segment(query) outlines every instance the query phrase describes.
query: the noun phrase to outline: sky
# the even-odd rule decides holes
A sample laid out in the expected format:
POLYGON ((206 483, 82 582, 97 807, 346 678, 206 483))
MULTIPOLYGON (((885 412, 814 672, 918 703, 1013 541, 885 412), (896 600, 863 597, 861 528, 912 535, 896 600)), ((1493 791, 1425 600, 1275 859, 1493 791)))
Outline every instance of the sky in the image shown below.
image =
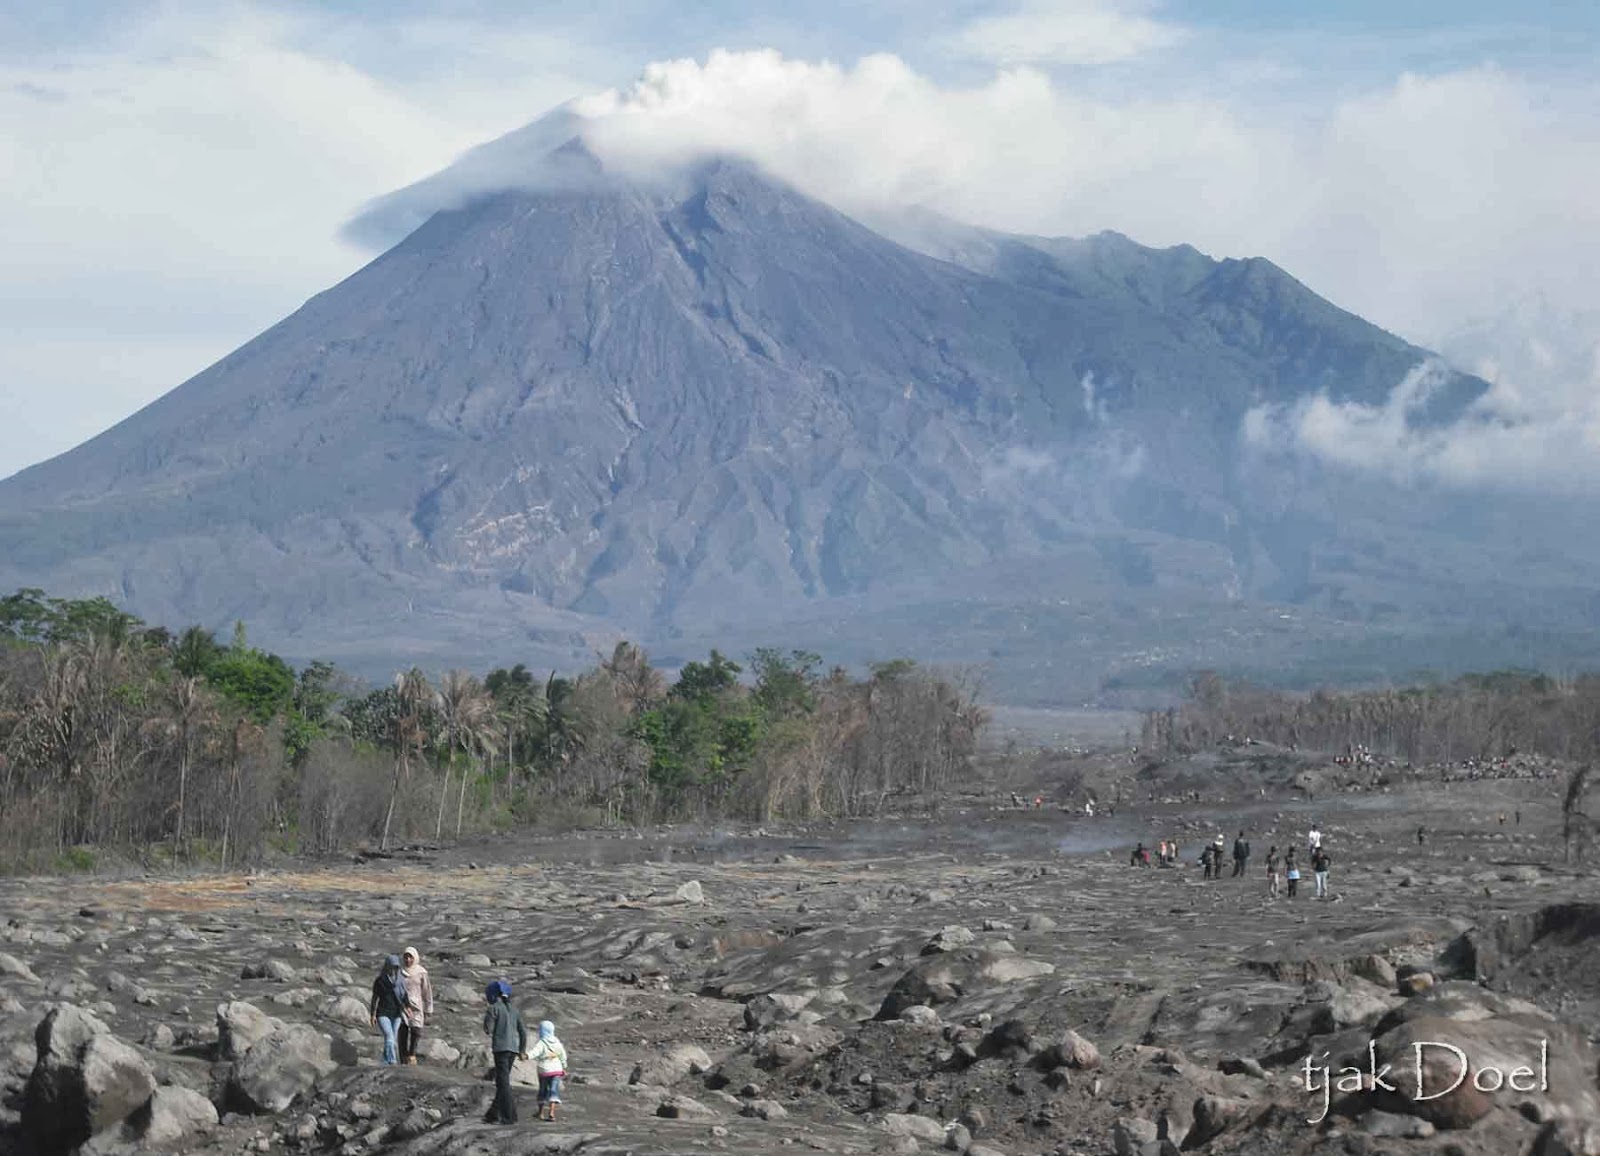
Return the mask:
MULTIPOLYGON (((1312 398, 1295 412, 1256 415, 1246 434, 1400 477, 1600 488, 1600 4, 1581 2, 1298 0, 852 0, 707 2, 623 0, 601 6, 488 0, 219 3, 0 0, 0 477, 75 446, 187 379, 373 257, 371 233, 349 227, 375 199, 448 168, 466 153, 571 100, 609 163, 646 165, 710 151, 738 152, 851 212, 915 203, 988 227, 1065 236, 1115 229, 1150 245, 1191 243, 1216 256, 1268 256, 1327 298, 1491 378, 1495 391, 1462 442, 1418 441, 1403 418, 1426 380, 1399 382, 1388 407, 1355 410, 1312 398)), ((452 173, 516 181, 515 160, 490 147, 452 173)))

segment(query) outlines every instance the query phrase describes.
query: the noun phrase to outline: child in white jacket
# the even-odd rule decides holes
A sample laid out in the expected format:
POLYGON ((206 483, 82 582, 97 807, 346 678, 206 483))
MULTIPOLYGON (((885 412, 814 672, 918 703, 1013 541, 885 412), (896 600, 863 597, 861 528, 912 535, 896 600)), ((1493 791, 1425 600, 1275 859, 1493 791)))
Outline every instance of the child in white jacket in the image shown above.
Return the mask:
POLYGON ((539 1039, 527 1054, 527 1058, 535 1063, 539 1080, 538 1105, 541 1120, 553 1122, 556 1118, 556 1108, 561 1102, 562 1083, 567 1069, 567 1054, 563 1044, 556 1036, 554 1024, 546 1019, 539 1024, 539 1039))

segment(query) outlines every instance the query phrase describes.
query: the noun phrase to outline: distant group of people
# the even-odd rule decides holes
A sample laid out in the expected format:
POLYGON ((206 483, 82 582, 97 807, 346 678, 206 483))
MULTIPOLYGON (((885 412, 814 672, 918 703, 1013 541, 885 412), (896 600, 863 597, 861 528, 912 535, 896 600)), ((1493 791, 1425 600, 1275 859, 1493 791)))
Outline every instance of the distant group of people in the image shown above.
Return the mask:
MULTIPOLYGON (((529 1048, 528 1034, 519 1012, 511 1002, 512 986, 502 978, 489 983, 485 990, 486 1010, 482 1024, 494 1055, 496 1094, 484 1122, 510 1125, 518 1120, 511 1082, 512 1067, 518 1059, 535 1062, 539 1083, 537 1100, 540 1120, 555 1121, 567 1065, 567 1053, 550 1020, 539 1023, 537 1040, 529 1048)), ((432 983, 416 949, 408 947, 399 955, 388 956, 373 983, 369 1011, 371 1022, 383 1034, 383 1064, 418 1064, 417 1050, 428 1017, 435 1013, 432 983)))
MULTIPOLYGON (((1167 867, 1176 865, 1179 855, 1177 840, 1162 839, 1158 843, 1154 866, 1167 867)), ((1151 852, 1139 841, 1131 856, 1130 865, 1137 866, 1152 866, 1151 852)))
MULTIPOLYGON (((1286 891, 1287 898, 1296 898, 1302 875, 1300 862, 1292 845, 1282 854, 1274 843, 1267 852, 1266 865, 1270 896, 1275 898, 1286 891)), ((1315 885, 1315 898, 1328 899, 1328 878, 1332 860, 1323 845, 1323 833, 1314 823, 1307 833, 1307 855, 1315 885)), ((1203 847, 1199 860, 1206 880, 1221 879, 1228 854, 1224 837, 1220 833, 1203 847)), ((1232 878, 1247 876, 1251 847, 1244 830, 1239 830, 1232 847, 1232 878)), ((1175 865, 1178 860, 1178 844, 1172 840, 1160 840, 1156 856, 1161 866, 1175 865)), ((1151 866, 1151 853, 1141 841, 1133 850, 1130 860, 1132 866, 1151 866)))

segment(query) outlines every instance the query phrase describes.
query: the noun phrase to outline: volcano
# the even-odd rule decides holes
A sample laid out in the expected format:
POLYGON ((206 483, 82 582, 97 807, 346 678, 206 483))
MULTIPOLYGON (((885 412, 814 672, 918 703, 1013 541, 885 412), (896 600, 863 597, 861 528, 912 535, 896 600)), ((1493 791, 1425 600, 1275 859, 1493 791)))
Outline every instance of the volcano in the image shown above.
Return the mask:
MULTIPOLYGON (((1524 640, 1594 622, 1594 596, 1556 518, 1344 476, 1251 452, 1241 433, 1248 414, 1313 396, 1377 406, 1430 355, 1325 301, 1265 259, 1215 260, 1187 246, 1155 251, 1113 233, 1075 240, 1014 237, 911 216, 871 228, 734 158, 712 158, 660 181, 612 175, 573 137, 551 151, 571 179, 475 194, 436 212, 374 261, 224 359, 94 440, 0 483, 0 586, 108 596, 151 621, 219 627, 243 619, 261 644, 376 674, 397 664, 579 663, 624 634, 669 660, 711 645, 797 644, 848 660, 897 655, 994 664, 1011 698, 1077 700, 1201 665, 1385 663, 1370 641, 1434 639, 1408 666, 1454 662, 1462 608, 1479 605, 1524 640)), ((1414 423, 1461 421, 1487 387, 1479 379, 1442 369, 1414 423)))

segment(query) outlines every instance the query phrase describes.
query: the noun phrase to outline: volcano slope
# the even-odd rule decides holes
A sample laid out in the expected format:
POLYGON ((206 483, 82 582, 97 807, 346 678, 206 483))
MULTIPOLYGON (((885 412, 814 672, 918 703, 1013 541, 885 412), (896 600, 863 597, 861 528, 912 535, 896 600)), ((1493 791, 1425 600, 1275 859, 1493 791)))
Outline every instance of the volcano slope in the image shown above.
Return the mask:
POLYGON ((1408 380, 1402 425, 1417 437, 1472 419, 1488 386, 1324 300, 1265 259, 1213 260, 1186 246, 1154 251, 1112 233, 1074 242, 984 234, 922 253, 737 160, 716 157, 659 183, 605 172, 576 138, 548 150, 565 165, 563 181, 500 190, 441 208, 373 262, 188 382, 82 447, 0 482, 0 587, 108 597, 150 622, 224 629, 243 619, 261 644, 297 660, 325 658, 375 678, 402 664, 580 666, 623 634, 678 662, 716 646, 798 645, 850 663, 907 655, 931 662, 996 661, 1016 701, 1084 701, 1107 675, 1314 662, 1343 647, 1341 678, 1404 660, 1403 670, 1536 662, 1555 643, 1592 650, 1594 542, 1567 529, 1593 515, 1592 504, 1492 499, 1341 472, 1246 431, 1274 430, 1312 401, 1377 413, 1408 380), (1456 640, 1425 657, 1401 644, 1418 631, 1456 640), (1506 655, 1494 650, 1495 629, 1516 623, 1521 641, 1506 655))
MULTIPOLYGON (((1588 1152, 1582 1121, 1600 1118, 1593 1043, 1600 1012, 1585 978, 1599 909, 1593 878, 1561 866, 1554 781, 1532 779, 1320 797, 1315 807, 1252 789, 1198 803, 1147 802, 1095 820, 974 797, 939 817, 782 833, 692 830, 509 839, 346 864, 221 877, 9 881, 0 886, 0 1027, 6 1151, 63 1151, 59 1120, 78 1120, 93 1149, 438 1154, 770 1152, 1172 1153, 1588 1152), (480 991, 505 976, 527 1020, 554 1019, 573 1057, 562 1119, 537 1123, 526 1070, 517 1127, 481 1123, 489 1098, 480 991), (383 1067, 365 1007, 377 961, 406 944, 419 948, 438 992, 419 1067, 383 1067), (1533 1092, 1471 1090, 1419 1101, 1403 1078, 1416 1039, 1461 1047, 1482 1079, 1548 1058, 1546 1085, 1533 1092), (1299 844, 1315 818, 1334 854, 1331 901, 1270 899, 1260 866, 1267 845, 1299 844), (1245 877, 1205 881, 1192 861, 1203 836, 1245 828, 1257 854, 1245 877), (1393 1086, 1330 1095, 1307 1089, 1304 1063, 1367 1065, 1369 1040, 1393 1086), (1174 835, 1187 846, 1179 869, 1131 868, 1128 848, 1174 835)), ((1428 1069, 1425 1095, 1453 1074, 1428 1069)))

